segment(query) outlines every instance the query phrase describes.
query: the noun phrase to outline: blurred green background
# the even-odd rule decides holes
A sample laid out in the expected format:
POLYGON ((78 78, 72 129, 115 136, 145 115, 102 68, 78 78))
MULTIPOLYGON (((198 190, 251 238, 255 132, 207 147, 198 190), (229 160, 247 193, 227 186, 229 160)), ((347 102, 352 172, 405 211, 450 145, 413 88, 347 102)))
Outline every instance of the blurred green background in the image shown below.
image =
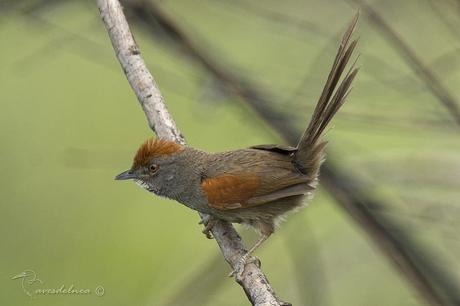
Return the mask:
MULTIPOLYGON (((204 238, 195 212, 173 202, 153 196, 133 184, 113 181, 114 175, 130 166, 136 147, 152 133, 115 57, 94 1, 2 1, 0 15, 1 58, 0 81, 0 171, 1 200, 0 211, 0 305, 249 305, 241 288, 225 275, 230 271, 215 242, 204 238), (25 295, 20 280, 10 278, 30 268, 44 283, 24 284, 28 289, 70 287, 93 290, 88 295, 25 295), (93 291, 98 286, 104 287, 104 296, 98 297, 93 291)), ((362 13, 358 33, 361 70, 349 100, 333 122, 334 127, 328 134, 330 155, 335 164, 366 183, 367 192, 378 198, 386 205, 368 208, 390 219, 398 226, 393 233, 418 244, 417 255, 436 266, 451 287, 440 289, 459 293, 460 283, 460 154, 459 126, 413 70, 399 51, 362 13)), ((319 95, 343 31, 358 7, 351 1, 264 1, 180 0, 156 2, 158 6, 207 54, 228 71, 252 82, 275 101, 272 108, 290 117, 301 135, 319 95)), ((296 305, 423 305, 423 300, 401 274, 323 187, 309 207, 290 218, 256 254, 278 295, 296 305)), ((205 68, 175 44, 169 34, 142 20, 140 13, 124 3, 138 44, 166 99, 169 109, 190 145, 212 151, 234 149, 255 144, 282 142, 280 135, 240 98, 228 93, 205 68)), ((374 1, 369 3, 415 52, 454 97, 460 97, 460 5, 455 1, 374 1)), ((238 227, 246 241, 253 242, 256 236, 250 230, 238 227)))

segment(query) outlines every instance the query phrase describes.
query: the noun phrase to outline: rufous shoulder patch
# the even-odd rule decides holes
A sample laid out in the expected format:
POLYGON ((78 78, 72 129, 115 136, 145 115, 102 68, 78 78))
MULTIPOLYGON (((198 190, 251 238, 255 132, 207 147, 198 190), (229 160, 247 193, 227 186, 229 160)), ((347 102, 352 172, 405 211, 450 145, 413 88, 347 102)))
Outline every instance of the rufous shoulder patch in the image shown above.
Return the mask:
POLYGON ((201 184, 203 189, 206 194, 208 201, 210 207, 223 210, 234 209, 244 207, 247 201, 253 196, 260 184, 260 177, 256 175, 243 175, 226 174, 218 176, 204 179, 201 184))
POLYGON ((163 155, 167 155, 178 152, 184 149, 184 147, 176 142, 159 138, 149 138, 140 146, 134 158, 133 163, 133 167, 137 167, 146 165, 152 157, 160 156, 163 155))

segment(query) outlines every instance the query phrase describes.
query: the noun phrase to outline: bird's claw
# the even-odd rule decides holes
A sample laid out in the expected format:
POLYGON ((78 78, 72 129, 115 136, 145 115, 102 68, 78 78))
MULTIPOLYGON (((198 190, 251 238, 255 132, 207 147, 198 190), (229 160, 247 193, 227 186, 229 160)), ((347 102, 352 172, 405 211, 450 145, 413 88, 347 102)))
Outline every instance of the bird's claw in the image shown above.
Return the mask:
POLYGON ((240 258, 240 259, 236 264, 234 268, 234 270, 229 273, 228 277, 233 277, 234 275, 237 279, 241 279, 244 273, 247 264, 254 263, 259 269, 261 266, 261 262, 257 257, 251 256, 246 256, 249 254, 247 254, 240 258))
POLYGON ((205 233, 206 238, 211 239, 213 239, 213 236, 211 232, 211 229, 207 229, 205 228, 202 232, 204 235, 205 233))
POLYGON ((205 227, 202 232, 208 239, 213 239, 213 237, 211 233, 212 228, 213 228, 217 221, 217 219, 213 218, 214 217, 207 215, 209 216, 205 216, 199 223, 199 224, 203 224, 205 227))

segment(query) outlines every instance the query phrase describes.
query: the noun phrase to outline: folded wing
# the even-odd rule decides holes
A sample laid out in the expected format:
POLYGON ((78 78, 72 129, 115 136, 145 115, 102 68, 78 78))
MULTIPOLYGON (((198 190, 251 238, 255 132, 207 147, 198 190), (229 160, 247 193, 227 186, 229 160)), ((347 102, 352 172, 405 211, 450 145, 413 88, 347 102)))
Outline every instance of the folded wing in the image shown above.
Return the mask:
POLYGON ((242 152, 242 158, 237 161, 238 165, 242 165, 242 167, 236 167, 230 163, 216 167, 210 167, 201 183, 202 188, 206 195, 208 200, 209 206, 216 209, 226 210, 251 207, 261 205, 291 196, 302 195, 314 189, 309 178, 296 170, 291 161, 290 150, 283 150, 286 148, 273 147, 262 145, 257 150, 253 150, 242 152), (246 162, 244 156, 245 152, 260 151, 271 151, 271 153, 265 152, 252 155, 246 159, 252 161, 260 155, 260 162, 246 162))

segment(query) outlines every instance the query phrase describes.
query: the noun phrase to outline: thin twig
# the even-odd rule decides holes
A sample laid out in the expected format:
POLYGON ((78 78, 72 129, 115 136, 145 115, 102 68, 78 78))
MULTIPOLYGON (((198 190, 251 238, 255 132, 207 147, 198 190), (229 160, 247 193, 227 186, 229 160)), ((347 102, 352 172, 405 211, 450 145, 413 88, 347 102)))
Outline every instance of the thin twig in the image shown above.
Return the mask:
POLYGON ((277 10, 273 10, 269 8, 265 5, 258 5, 254 4, 255 2, 236 0, 230 2, 226 1, 221 1, 213 2, 218 4, 223 5, 231 9, 235 9, 239 10, 244 13, 252 13, 252 15, 268 20, 271 22, 277 22, 294 28, 301 29, 305 30, 316 35, 322 36, 326 36, 330 35, 330 33, 311 21, 294 17, 284 13, 277 10))
POLYGON ((415 74, 424 82, 426 86, 438 100, 448 111, 458 125, 460 125, 460 107, 455 98, 443 84, 422 61, 415 52, 390 26, 379 13, 375 10, 364 0, 347 0, 354 2, 361 8, 368 18, 368 19, 384 36, 395 48, 406 61, 415 74))
MULTIPOLYGON (((101 16, 107 30, 116 54, 125 74, 141 105, 147 118, 150 127, 159 137, 172 140, 184 144, 185 140, 167 109, 162 95, 153 77, 147 68, 141 56, 140 51, 132 35, 120 4, 118 0, 98 0, 97 2, 101 16)), ((245 267, 245 271, 241 277, 237 278, 237 282, 242 286, 248 298, 253 305, 262 306, 291 305, 280 300, 276 295, 262 271, 252 262, 245 267)), ((241 257, 246 251, 240 237, 231 224, 224 222, 220 222, 213 228, 212 233, 219 246, 226 261, 234 268, 241 257)))

